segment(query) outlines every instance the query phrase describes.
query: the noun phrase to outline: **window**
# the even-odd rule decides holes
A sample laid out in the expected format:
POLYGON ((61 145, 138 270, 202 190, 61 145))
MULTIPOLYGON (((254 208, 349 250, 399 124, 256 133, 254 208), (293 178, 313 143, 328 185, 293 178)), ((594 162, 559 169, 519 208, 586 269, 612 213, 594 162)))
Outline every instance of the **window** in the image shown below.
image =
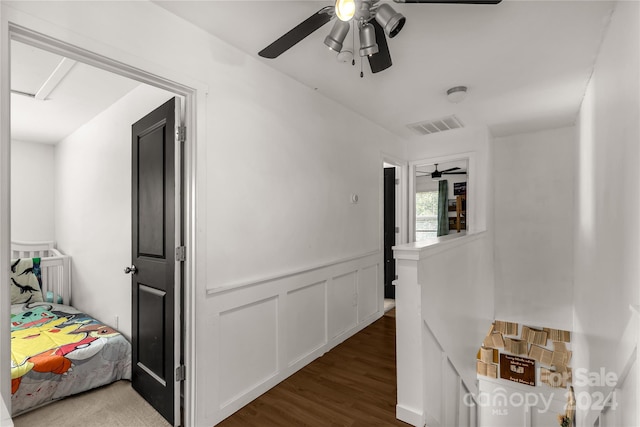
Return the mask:
POLYGON ((422 241, 437 236, 438 214, 438 191, 428 191, 424 192, 417 192, 415 200, 416 212, 415 237, 415 241, 422 241))
POLYGON ((442 228, 441 234, 447 234, 446 230, 448 229, 450 237, 463 236, 473 227, 466 220, 471 219, 468 213, 471 207, 468 202, 474 198, 466 197, 466 210, 461 212, 460 221, 461 228, 464 232, 457 233, 457 202, 457 196, 466 196, 466 184, 470 182, 468 172, 471 158, 456 158, 452 156, 444 158, 420 160, 412 163, 412 182, 410 182, 410 213, 412 217, 410 221, 410 236, 415 242, 436 239, 438 234, 438 225, 442 228), (447 197, 439 203, 445 202, 440 207, 438 202, 440 182, 444 180, 448 181, 447 197), (446 212, 440 212, 441 220, 449 219, 448 224, 438 224, 438 215, 439 208, 446 212))

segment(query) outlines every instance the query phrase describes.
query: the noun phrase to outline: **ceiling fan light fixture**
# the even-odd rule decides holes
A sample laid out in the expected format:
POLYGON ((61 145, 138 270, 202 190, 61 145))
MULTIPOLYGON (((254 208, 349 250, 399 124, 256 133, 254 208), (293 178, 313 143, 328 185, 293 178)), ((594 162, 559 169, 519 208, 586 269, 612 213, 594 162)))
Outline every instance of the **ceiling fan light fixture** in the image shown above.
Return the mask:
POLYGON ((336 58, 338 62, 344 63, 351 62, 352 62, 354 55, 353 56, 353 51, 347 48, 342 50, 338 53, 336 58))
POLYGON ((360 49, 359 53, 361 57, 370 56, 378 52, 379 48, 376 42, 375 34, 375 30, 372 24, 366 23, 360 27, 360 49))
POLYGON ((336 16, 342 21, 347 22, 351 20, 354 17, 356 8, 355 0, 336 0, 335 7, 336 16))
POLYGON ((397 12, 388 4, 382 4, 377 9, 375 17, 376 20, 384 30, 386 35, 391 38, 395 37, 401 30, 406 22, 406 18, 402 14, 397 12))
POLYGON ((334 25, 328 36, 324 39, 324 44, 334 51, 341 52, 344 40, 349 31, 350 25, 348 22, 337 20, 334 25))

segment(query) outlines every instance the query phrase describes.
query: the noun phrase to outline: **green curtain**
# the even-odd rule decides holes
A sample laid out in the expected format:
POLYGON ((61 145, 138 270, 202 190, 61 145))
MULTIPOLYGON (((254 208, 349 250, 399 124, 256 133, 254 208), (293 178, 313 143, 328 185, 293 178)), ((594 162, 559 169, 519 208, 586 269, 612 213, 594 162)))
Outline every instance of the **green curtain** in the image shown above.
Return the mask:
POLYGON ((437 236, 448 235, 449 231, 448 214, 448 181, 446 180, 439 181, 438 200, 438 219, 437 236))

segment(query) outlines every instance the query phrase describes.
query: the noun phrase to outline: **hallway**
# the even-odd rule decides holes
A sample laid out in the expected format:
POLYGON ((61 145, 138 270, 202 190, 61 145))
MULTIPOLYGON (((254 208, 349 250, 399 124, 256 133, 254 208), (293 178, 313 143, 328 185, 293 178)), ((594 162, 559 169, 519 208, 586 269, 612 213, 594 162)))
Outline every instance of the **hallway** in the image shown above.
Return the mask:
POLYGON ((395 324, 395 310, 391 310, 371 325, 322 356, 220 423, 220 427, 251 426, 261 427, 272 426, 405 426, 409 425, 395 419, 396 391, 395 324))

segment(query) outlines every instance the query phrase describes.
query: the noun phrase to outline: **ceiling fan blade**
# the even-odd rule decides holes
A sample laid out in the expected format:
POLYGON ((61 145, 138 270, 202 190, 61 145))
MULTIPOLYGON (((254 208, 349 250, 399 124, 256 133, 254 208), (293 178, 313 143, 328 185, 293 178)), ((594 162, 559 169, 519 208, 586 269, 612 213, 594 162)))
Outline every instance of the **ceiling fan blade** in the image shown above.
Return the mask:
POLYGON ((333 17, 334 6, 326 6, 318 11, 272 43, 257 54, 265 58, 274 59, 330 21, 333 17))
POLYGON ((384 30, 376 20, 370 20, 375 30, 375 36, 379 51, 375 54, 367 57, 368 58, 372 73, 377 73, 386 69, 392 65, 392 62, 384 30))
POLYGON ((466 172, 441 172, 444 174, 452 174, 461 175, 465 175, 468 173, 466 172))
POLYGON ((481 4, 494 5, 499 3, 503 0, 394 0, 394 2, 399 3, 429 4, 481 4))
POLYGON ((441 171, 442 173, 446 173, 452 171, 460 169, 459 167, 455 167, 451 168, 441 171))

